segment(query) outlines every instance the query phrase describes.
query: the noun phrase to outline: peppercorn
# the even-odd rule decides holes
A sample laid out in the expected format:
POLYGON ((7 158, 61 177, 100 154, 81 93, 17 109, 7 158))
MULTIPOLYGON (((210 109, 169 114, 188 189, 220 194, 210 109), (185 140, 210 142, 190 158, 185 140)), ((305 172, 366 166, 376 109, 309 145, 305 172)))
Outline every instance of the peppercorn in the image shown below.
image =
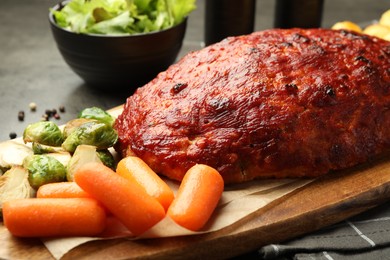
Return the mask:
POLYGON ((37 108, 37 107, 36 103, 32 102, 29 104, 30 111, 31 111, 35 112, 37 108))
POLYGON ((11 140, 12 139, 15 139, 17 136, 18 135, 14 132, 10 132, 9 136, 11 140))
POLYGON ((59 112, 64 113, 65 111, 65 107, 64 106, 60 106, 59 108, 59 112))
POLYGON ((43 114, 41 118, 41 121, 48 121, 49 117, 47 114, 43 114))
POLYGON ((58 120, 60 119, 60 115, 57 113, 55 113, 53 117, 58 120))
POLYGON ((45 113, 49 119, 52 115, 52 110, 47 109, 46 108, 45 113))
POLYGON ((18 113, 18 117, 19 121, 23 121, 25 117, 25 115, 24 111, 19 111, 18 113))

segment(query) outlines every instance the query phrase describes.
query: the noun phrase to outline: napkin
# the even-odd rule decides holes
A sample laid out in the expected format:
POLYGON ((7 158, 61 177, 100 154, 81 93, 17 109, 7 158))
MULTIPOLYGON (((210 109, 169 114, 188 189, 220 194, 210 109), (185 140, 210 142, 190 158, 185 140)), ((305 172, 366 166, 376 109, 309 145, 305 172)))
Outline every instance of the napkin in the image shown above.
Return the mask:
POLYGON ((351 218, 341 222, 322 229, 318 231, 280 244, 273 244, 265 246, 259 249, 257 253, 257 259, 290 259, 305 260, 309 259, 314 260, 341 260, 390 259, 390 203, 386 203, 382 205, 351 218))

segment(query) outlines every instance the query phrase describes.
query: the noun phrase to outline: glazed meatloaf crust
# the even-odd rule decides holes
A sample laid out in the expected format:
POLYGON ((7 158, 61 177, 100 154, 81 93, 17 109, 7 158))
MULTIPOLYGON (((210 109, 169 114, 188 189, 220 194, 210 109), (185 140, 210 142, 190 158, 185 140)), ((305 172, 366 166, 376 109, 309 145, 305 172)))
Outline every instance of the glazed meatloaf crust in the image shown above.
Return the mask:
POLYGON ((232 37, 198 51, 190 53, 128 98, 123 111, 115 123, 119 136, 118 151, 124 156, 135 154, 147 162, 156 172, 180 181, 188 168, 197 163, 207 164, 219 170, 226 183, 244 182, 256 178, 314 177, 358 164, 390 148, 390 43, 380 39, 345 31, 338 31, 323 29, 273 29, 244 36, 232 37))

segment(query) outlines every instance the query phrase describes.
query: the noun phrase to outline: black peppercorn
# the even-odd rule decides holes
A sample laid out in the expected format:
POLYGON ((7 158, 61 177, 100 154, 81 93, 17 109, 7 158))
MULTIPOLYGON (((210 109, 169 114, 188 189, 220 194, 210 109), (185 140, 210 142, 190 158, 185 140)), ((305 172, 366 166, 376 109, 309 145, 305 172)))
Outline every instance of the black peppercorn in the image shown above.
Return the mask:
POLYGON ((65 107, 64 106, 60 106, 59 109, 60 112, 63 113, 65 112, 65 107))
POLYGON ((18 113, 18 117, 19 121, 23 121, 25 117, 25 115, 24 111, 19 111, 18 113))
POLYGON ((17 136, 18 135, 14 132, 11 132, 9 135, 10 139, 15 139, 17 136))
POLYGON ((46 108, 45 113, 48 117, 49 119, 52 115, 52 110, 47 109, 46 108))

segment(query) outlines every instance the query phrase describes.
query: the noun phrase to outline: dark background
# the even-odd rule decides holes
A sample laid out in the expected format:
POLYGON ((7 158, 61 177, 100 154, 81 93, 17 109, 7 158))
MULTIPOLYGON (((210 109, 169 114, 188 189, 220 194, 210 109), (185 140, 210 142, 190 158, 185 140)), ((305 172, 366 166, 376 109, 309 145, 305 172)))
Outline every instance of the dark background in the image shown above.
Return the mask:
MULTIPOLYGON (((0 142, 9 139, 9 133, 14 131, 20 137, 27 124, 38 121, 45 110, 65 106, 66 112, 61 115, 61 120, 55 120, 59 125, 75 117, 81 109, 91 106, 97 106, 108 109, 124 103, 128 94, 126 90, 122 93, 109 93, 96 90, 86 86, 80 78, 69 69, 58 52, 50 31, 48 19, 49 8, 58 2, 51 0, 0 0, 0 138, 0 142), (29 112, 29 102, 35 102, 38 107, 36 112, 29 112), (19 121, 17 113, 21 110, 25 110, 25 121, 19 121)), ((338 21, 349 20, 362 24, 366 24, 380 17, 382 13, 390 8, 390 1, 380 0, 344 0, 340 1, 332 0, 325 0, 322 27, 330 27, 338 21)), ((205 0, 197 0, 198 9, 190 15, 186 36, 180 57, 189 51, 201 48, 204 37, 204 6, 205 0)), ((275 0, 258 0, 256 4, 256 11, 255 30, 261 30, 273 27, 275 0)))

